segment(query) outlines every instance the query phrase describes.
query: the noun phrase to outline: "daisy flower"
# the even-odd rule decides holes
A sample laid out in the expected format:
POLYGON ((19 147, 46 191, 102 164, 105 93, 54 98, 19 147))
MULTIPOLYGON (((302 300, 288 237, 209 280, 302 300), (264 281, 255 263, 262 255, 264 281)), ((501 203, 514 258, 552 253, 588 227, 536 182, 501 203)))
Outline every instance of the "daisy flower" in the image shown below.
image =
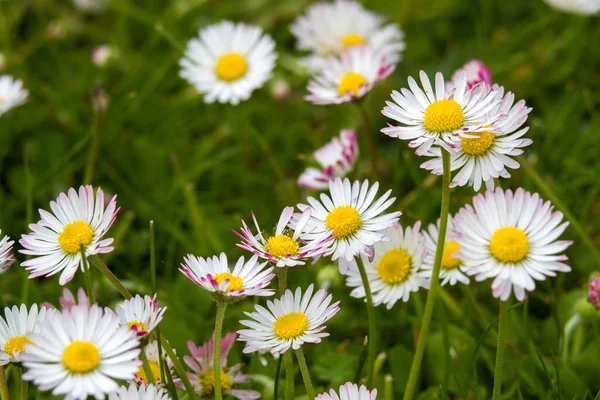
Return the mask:
POLYGON ((358 156, 358 146, 357 137, 355 131, 350 129, 341 130, 339 137, 335 137, 328 143, 314 152, 313 155, 314 160, 319 164, 320 168, 311 167, 306 169, 298 179, 298 184, 301 186, 311 190, 324 190, 328 188, 328 181, 336 177, 345 177, 353 168, 358 156))
MULTIPOLYGON (((411 292, 416 292, 422 287, 429 288, 429 280, 426 272, 421 269, 423 258, 426 252, 423 242, 423 238, 420 232, 420 221, 412 227, 407 227, 405 232, 400 224, 396 224, 382 232, 392 240, 377 242, 374 246, 374 256, 371 261, 365 254, 362 257, 373 298, 374 306, 385 304, 387 309, 391 309, 398 300, 408 301, 411 292)), ((358 298, 365 298, 365 291, 358 268, 354 266, 348 270, 347 285, 353 288, 351 296, 358 298)))
MULTIPOLYGON (((158 343, 156 339, 144 347, 144 351, 155 382, 158 387, 163 387, 164 383, 161 380, 161 370, 160 357, 158 349, 158 343)), ((139 386, 147 385, 149 384, 147 376, 142 364, 141 364, 132 381, 139 386)), ((163 354, 163 358, 168 366, 169 367, 172 365, 171 360, 163 354)), ((173 375, 172 371, 170 375, 173 375)))
MULTIPOLYGON (((469 185, 477 192, 485 182, 487 189, 494 189, 494 178, 507 178, 511 176, 506 167, 514 169, 521 167, 519 163, 511 157, 523 154, 522 148, 528 146, 532 143, 531 139, 522 137, 528 132, 528 127, 520 128, 525 122, 532 109, 526 106, 523 99, 514 104, 514 93, 508 92, 500 104, 492 109, 485 118, 493 118, 497 115, 503 115, 502 119, 495 123, 492 131, 471 132, 471 138, 460 136, 460 145, 451 158, 451 171, 458 171, 453 177, 450 187, 469 185)), ((443 171, 441 149, 433 148, 428 151, 426 155, 436 157, 420 165, 423 169, 431 170, 435 174, 441 175, 443 171)), ((495 89, 487 87, 489 91, 496 90, 503 95, 504 88, 495 89)))
POLYGON ((473 206, 468 205, 459 211, 454 220, 458 233, 459 255, 468 274, 475 276, 476 281, 494 278, 492 286, 494 296, 504 301, 514 292, 516 298, 522 302, 525 298, 525 292, 535 290, 535 280, 542 281, 548 276, 556 276, 556 271, 568 272, 572 269, 562 261, 567 261, 567 256, 560 254, 573 242, 556 240, 564 231, 569 223, 563 221, 563 214, 555 210, 549 201, 545 202, 538 195, 527 192, 520 188, 513 194, 512 190, 503 191, 499 188, 474 197, 473 206))
POLYGON ((125 300, 122 305, 117 306, 117 315, 121 325, 126 325, 130 329, 135 332, 138 337, 146 336, 161 322, 167 307, 161 307, 157 300, 157 293, 154 297, 146 296, 142 298, 139 294, 129 300, 125 300))
POLYGON ((180 76, 185 79, 204 95, 204 102, 209 103, 215 102, 237 104, 241 101, 247 100, 255 89, 260 88, 270 78, 277 56, 275 52, 275 43, 269 35, 263 33, 262 29, 258 27, 229 21, 224 21, 199 30, 199 37, 192 39, 187 44, 184 57, 179 62, 181 68, 180 76))
POLYGON ((373 86, 391 74, 395 67, 386 60, 384 56, 369 47, 363 46, 356 46, 350 48, 342 53, 340 58, 330 57, 325 68, 308 83, 307 89, 310 94, 305 96, 306 100, 318 105, 329 104, 338 104, 362 98, 371 90, 373 86))
MULTIPOLYGON (((470 280, 465 273, 462 261, 458 256, 460 246, 457 241, 457 237, 459 234, 455 232, 455 228, 452 217, 448 216, 448 221, 445 240, 439 277, 442 286, 447 284, 454 285, 459 281, 465 284, 469 284, 470 280)), ((427 276, 430 280, 432 274, 436 250, 439 231, 440 220, 438 219, 437 224, 429 224, 428 229, 423 231, 424 242, 427 252, 422 265, 427 272, 427 276)))
POLYGON ((141 364, 137 358, 140 352, 138 340, 133 332, 124 326, 119 327, 117 317, 112 313, 105 313, 97 304, 90 307, 78 305, 47 318, 40 329, 45 335, 31 335, 31 341, 36 344, 27 346, 27 352, 21 355, 22 362, 27 371, 23 374, 23 379, 33 381, 41 391, 52 389, 52 395, 65 395, 66 400, 83 399, 93 395, 96 399, 103 399, 105 395, 117 392, 119 387, 115 380, 131 380, 141 364))
POLYGON ((41 220, 36 224, 30 224, 29 228, 34 232, 22 236, 20 243, 24 249, 19 252, 35 257, 20 264, 31 272, 30 279, 42 276, 51 276, 62 271, 59 280, 60 285, 64 285, 72 279, 79 265, 83 272, 85 264, 79 248, 84 247, 86 256, 111 252, 113 239, 102 239, 115 220, 119 210, 116 206, 116 195, 111 199, 105 208, 104 193, 99 187, 94 198, 92 185, 80 186, 78 193, 74 188, 70 188, 67 194, 61 193, 56 200, 50 202, 50 207, 54 215, 44 210, 39 210, 41 220))
POLYGON ((358 385, 350 382, 348 382, 340 386, 339 391, 339 397, 335 390, 330 389, 329 393, 323 393, 316 396, 315 400, 375 400, 377 396, 377 389, 374 389, 370 392, 365 385, 361 385, 359 389, 358 385))
POLYGON ((325 231, 320 237, 308 243, 303 240, 303 230, 310 217, 311 211, 306 209, 293 230, 288 229, 288 224, 294 213, 294 207, 285 207, 275 228, 274 235, 266 238, 263 234, 253 213, 251 213, 257 232, 256 237, 247 225, 242 219, 242 224, 241 233, 233 232, 242 239, 242 243, 236 245, 239 247, 249 251, 262 258, 270 261, 278 267, 283 267, 287 266, 292 267, 305 264, 304 259, 318 256, 329 250, 327 242, 331 240, 331 234, 325 231))
POLYGON ((25 103, 29 94, 27 90, 23 88, 23 82, 8 75, 0 75, 0 117, 9 110, 25 103))
POLYGON ((243 256, 239 258, 233 269, 230 269, 225 253, 221 253, 219 257, 206 258, 196 257, 190 254, 185 257, 180 271, 189 279, 202 288, 208 291, 227 298, 233 298, 243 296, 270 296, 274 294, 274 289, 266 289, 274 277, 273 267, 263 269, 267 263, 257 264, 258 257, 256 254, 246 262, 243 256))
MULTIPOLYGON (((14 256, 11 252, 14 241, 10 240, 9 236, 4 236, 0 241, 0 273, 9 268, 13 264, 15 260, 14 256)), ((1 235, 1 229, 0 232, 1 235)))
POLYGON ((462 74, 466 74, 466 89, 470 90, 480 83, 485 83, 488 85, 492 85, 491 71, 484 63, 478 60, 471 60, 454 72, 450 81, 446 83, 446 91, 449 92, 454 89, 462 74))
POLYGON ((556 10, 564 12, 577 14, 584 15, 592 15, 598 13, 600 10, 600 1, 596 0, 545 0, 550 6, 556 10))
POLYGON ((313 294, 314 287, 311 283, 303 296, 301 288, 297 288, 294 294, 288 289, 282 297, 273 301, 267 301, 267 309, 257 304, 255 308, 256 312, 244 313, 253 320, 243 320, 239 323, 251 329, 244 329, 237 331, 240 335, 239 340, 248 343, 242 352, 246 353, 267 350, 274 354, 283 354, 291 348, 297 350, 305 343, 320 343, 322 338, 330 335, 324 331, 324 323, 334 316, 339 310, 339 301, 331 304, 332 296, 322 289, 313 294))
POLYGON ((297 40, 297 49, 309 51, 313 53, 305 60, 307 65, 314 73, 328 66, 328 56, 340 56, 344 50, 361 45, 367 45, 383 55, 389 64, 395 65, 401 58, 401 53, 405 49, 404 34, 397 24, 384 25, 386 19, 366 9, 359 3, 354 1, 337 0, 333 2, 320 2, 309 7, 304 15, 298 17, 291 26, 290 30, 297 40))
POLYGON ((331 243, 329 252, 332 256, 333 261, 340 259, 340 269, 344 272, 349 262, 362 253, 371 254, 369 247, 387 238, 382 231, 397 222, 402 212, 382 213, 393 204, 396 198, 389 198, 392 190, 389 190, 375 201, 379 185, 377 181, 370 187, 367 179, 361 185, 357 180, 353 184, 347 179, 337 178, 329 182, 330 196, 322 193, 320 197, 322 203, 312 197, 307 198, 309 205, 299 204, 298 208, 303 212, 308 209, 312 210, 311 217, 307 224, 306 232, 311 232, 306 235, 307 242, 319 237, 325 232, 331 231, 334 239, 331 243))
POLYGON ((134 384, 130 384, 129 387, 121 386, 117 393, 109 395, 108 399, 111 400, 171 400, 166 390, 157 387, 153 385, 143 385, 138 387, 134 384))
POLYGON ((460 144, 460 136, 473 138, 473 132, 487 131, 501 116, 489 117, 489 112, 501 102, 501 93, 497 90, 488 90, 485 85, 479 85, 470 91, 466 89, 466 72, 461 72, 456 82, 456 88, 451 91, 446 91, 443 75, 439 72, 435 76, 435 92, 426 73, 421 70, 420 78, 423 89, 420 88, 414 78, 409 77, 408 82, 410 89, 402 88, 401 92, 393 91, 391 95, 393 102, 387 101, 382 113, 393 120, 400 122, 400 126, 389 126, 380 130, 386 135, 404 140, 411 140, 408 147, 417 148, 416 155, 424 155, 434 145, 438 145, 452 153, 460 144))
POLYGON ((21 361, 21 357, 27 352, 25 345, 34 343, 31 336, 40 332, 40 326, 46 318, 47 314, 53 311, 44 307, 38 308, 37 304, 32 305, 28 311, 26 304, 22 304, 20 307, 14 306, 11 308, 5 307, 4 318, 0 317, 0 366, 10 362, 17 363, 21 361))
MULTIPOLYGON (((214 337, 201 346, 197 346, 191 341, 187 342, 189 350, 192 356, 184 356, 184 361, 193 371, 193 373, 187 372, 190 381, 201 398, 210 398, 214 397, 214 379, 215 377, 213 368, 214 354, 214 337)), ((242 400, 251 400, 260 398, 261 396, 259 392, 253 390, 233 389, 236 384, 247 382, 251 376, 241 372, 242 364, 237 364, 231 367, 227 367, 227 357, 237 337, 237 333, 233 332, 227 334, 220 342, 220 379, 223 395, 227 394, 242 400)))

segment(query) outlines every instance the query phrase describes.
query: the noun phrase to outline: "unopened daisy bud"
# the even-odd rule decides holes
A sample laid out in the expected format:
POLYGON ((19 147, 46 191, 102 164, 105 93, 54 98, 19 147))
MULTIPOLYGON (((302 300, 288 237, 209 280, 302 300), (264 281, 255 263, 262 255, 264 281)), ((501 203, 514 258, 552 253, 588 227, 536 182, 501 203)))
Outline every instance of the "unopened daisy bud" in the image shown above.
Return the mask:
POLYGON ((329 393, 318 394, 315 400, 375 400, 377 397, 377 389, 374 389, 370 392, 365 385, 361 385, 359 389, 358 385, 350 382, 348 382, 339 387, 339 395, 334 389, 330 389, 329 393))
POLYGON ((588 290, 588 298, 590 302, 596 309, 600 309, 600 277, 595 277, 589 285, 588 290))
POLYGON ((92 52, 91 57, 93 63, 97 66, 102 68, 106 66, 113 57, 114 57, 115 53, 112 47, 108 45, 101 45, 95 47, 92 52))
POLYGON ((270 86, 272 96, 277 99, 284 99, 288 97, 291 92, 291 87, 288 81, 280 78, 274 81, 270 86))
POLYGON ((454 88, 462 73, 466 73, 466 87, 468 91, 475 86, 481 83, 485 83, 489 85, 492 85, 491 71, 484 63, 478 60, 471 60, 464 65, 453 74, 451 80, 447 84, 447 89, 450 90, 454 88))

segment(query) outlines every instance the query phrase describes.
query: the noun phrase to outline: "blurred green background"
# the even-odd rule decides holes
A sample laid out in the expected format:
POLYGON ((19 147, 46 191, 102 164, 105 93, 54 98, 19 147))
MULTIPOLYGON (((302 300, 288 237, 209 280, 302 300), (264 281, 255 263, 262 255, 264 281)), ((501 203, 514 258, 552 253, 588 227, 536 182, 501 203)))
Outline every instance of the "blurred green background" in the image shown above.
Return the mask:
MULTIPOLYGON (((3 72, 21 79, 30 92, 30 102, 0 117, 0 229, 16 240, 38 217, 37 211, 70 187, 90 183, 118 196, 121 212, 108 237, 115 237, 115 251, 103 257, 112 270, 135 292, 149 293, 149 220, 156 222, 160 301, 168 306, 163 331, 183 355, 187 338, 201 343, 211 337, 215 313, 209 297, 176 271, 185 254, 208 256, 224 251, 233 259, 243 254, 231 233, 253 209, 263 228, 273 227, 283 207, 303 202, 307 193, 294 184, 310 153, 346 127, 358 128, 362 157, 353 177, 363 179, 371 172, 359 114, 353 105, 314 106, 303 100, 308 75, 299 66, 288 24, 312 2, 300 0, 209 1, 111 0, 105 12, 92 15, 82 13, 68 1, 32 0, 0 0, 0 51, 6 59, 3 72), (204 104, 200 95, 178 76, 179 48, 203 26, 226 18, 260 25, 277 40, 278 63, 271 81, 240 106, 204 104), (103 69, 90 62, 93 48, 106 43, 119 54, 103 69), (91 182, 83 182, 95 131, 98 135, 98 154, 91 182), (103 117, 95 118, 92 99, 105 96, 109 103, 103 117), (290 88, 284 99, 273 94, 276 87, 290 88)), ((600 114, 600 20, 558 13, 540 0, 471 1, 451 0, 372 0, 362 4, 400 24, 406 35, 407 50, 393 75, 374 89, 365 102, 377 130, 386 124, 380 112, 391 90, 406 86, 406 76, 441 71, 447 76, 470 59, 481 59, 492 69, 493 79, 533 107, 528 123, 534 144, 525 150, 526 161, 580 222, 590 242, 600 244, 599 160, 600 114)), ((574 271, 540 284, 525 303, 511 310, 504 387, 505 399, 593 399, 600 390, 600 325, 595 319, 576 331, 570 361, 559 359, 562 330, 591 272, 599 269, 598 260, 571 227, 563 236, 576 242, 567 252, 574 271)), ((490 281, 465 287, 445 288, 437 309, 421 375, 421 399, 490 399, 495 349, 495 319, 498 303, 491 295, 490 281)), ((343 309, 327 326, 331 336, 321 344, 305 346, 313 378, 320 392, 353 379, 367 326, 364 304, 350 297, 336 268, 324 262, 290 270, 289 286, 327 285, 343 309)), ((403 224, 432 223, 439 215, 440 181, 418 166, 422 161, 402 142, 377 134, 381 189, 393 189, 403 224)), ((380 349, 385 355, 376 381, 383 399, 384 375, 393 374, 393 399, 400 398, 406 381, 426 295, 423 291, 389 311, 378 307, 380 349)), ((0 306, 47 301, 56 304, 61 291, 57 277, 24 283, 25 272, 17 265, 0 276, 0 306)), ((270 356, 265 368, 254 355, 243 359, 257 378, 249 385, 270 395, 275 363, 270 356)), ((525 168, 500 185, 537 191, 541 188, 525 168)), ((250 298, 227 310, 226 329, 239 330, 238 320, 254 305, 250 298)), ((470 188, 453 189, 451 213, 470 201, 474 193, 470 188)), ((106 306, 119 298, 106 281, 100 283, 98 298, 106 306)), ((80 273, 68 287, 84 285, 80 273)), ((297 395, 305 393, 297 373, 297 395)), ((240 343, 230 357, 241 359, 240 343)))

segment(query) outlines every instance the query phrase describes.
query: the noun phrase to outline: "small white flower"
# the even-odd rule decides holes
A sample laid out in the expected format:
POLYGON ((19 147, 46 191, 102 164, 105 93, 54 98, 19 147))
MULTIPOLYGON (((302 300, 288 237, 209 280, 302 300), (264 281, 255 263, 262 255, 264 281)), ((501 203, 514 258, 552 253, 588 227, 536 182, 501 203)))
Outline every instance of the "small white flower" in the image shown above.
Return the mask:
POLYGON ((146 296, 142 298, 139 294, 129 300, 125 300, 122 305, 119 305, 116 312, 121 324, 126 326, 130 329, 135 332, 138 337, 146 336, 161 322, 167 307, 160 307, 157 298, 157 293, 154 297, 146 296))
POLYGON ((112 57, 114 57, 115 52, 111 46, 107 45, 101 45, 95 47, 92 52, 91 58, 93 63, 97 66, 102 68, 106 66, 112 57))
POLYGON ((111 400, 171 400, 166 390, 158 388, 152 385, 143 385, 138 387, 134 384, 130 384, 129 387, 121 386, 117 393, 109 395, 108 399, 111 400))
POLYGON ((242 352, 247 353, 264 350, 268 350, 274 354, 283 354, 291 348, 297 350, 305 343, 320 343, 322 338, 330 335, 324 331, 324 323, 334 316, 339 310, 338 302, 331 304, 332 296, 322 289, 313 294, 314 287, 311 283, 303 296, 301 288, 297 288, 294 295, 289 289, 279 300, 267 301, 267 308, 257 305, 255 306, 256 312, 244 313, 253 320, 243 320, 239 323, 251 329, 244 329, 237 331, 240 335, 238 340, 248 343, 242 352))
POLYGON ((72 279, 79 265, 83 272, 85 264, 82 259, 80 247, 84 247, 86 256, 111 252, 113 239, 102 239, 115 220, 119 210, 116 206, 116 194, 105 207, 104 193, 99 187, 94 198, 92 185, 80 186, 78 193, 74 188, 69 188, 68 195, 62 192, 56 200, 49 203, 53 214, 41 209, 39 211, 41 219, 37 224, 30 224, 29 228, 34 232, 22 236, 19 242, 24 248, 20 253, 36 256, 20 264, 31 272, 29 278, 35 278, 41 276, 51 276, 62 271, 59 282, 63 286, 72 279))
POLYGON ((360 3, 352 1, 337 0, 333 2, 319 2, 309 7, 304 15, 299 16, 289 28, 297 40, 297 49, 306 50, 312 53, 305 61, 308 66, 314 73, 328 67, 328 56, 339 56, 343 51, 358 45, 367 45, 383 55, 389 64, 394 65, 401 60, 402 53, 405 48, 404 35, 397 24, 385 24, 385 18, 365 9, 360 3))
POLYGON ((328 143, 314 152, 313 157, 321 168, 310 167, 305 170, 298 179, 298 184, 301 186, 311 190, 324 190, 328 188, 330 180, 336 177, 345 177, 353 168, 358 156, 358 146, 357 137, 355 131, 350 129, 341 130, 339 137, 335 137, 328 143))
POLYGON ((585 15, 590 15, 597 14, 600 10, 600 0, 545 0, 550 6, 556 10, 564 12, 585 15))
POLYGON ((29 93, 27 90, 23 88, 23 82, 8 75, 0 75, 0 117, 5 113, 11 109, 24 104, 27 100, 29 93))
POLYGON ((11 308, 5 307, 4 318, 0 317, 0 366, 4 365, 10 362, 17 363, 21 361, 21 357, 27 350, 25 345, 34 343, 31 336, 40 332, 40 325, 45 319, 48 313, 54 312, 44 307, 38 308, 37 304, 32 305, 29 311, 24 303, 20 307, 14 306, 11 308))
MULTIPOLYGON (((441 281, 442 286, 447 284, 454 285, 459 281, 465 284, 469 284, 469 278, 465 275, 463 262, 458 256, 460 246, 457 241, 457 236, 460 234, 456 232, 452 217, 449 216, 439 276, 441 281)), ((428 230, 422 232, 425 239, 425 246, 427 250, 427 254, 423 262, 423 267, 427 272, 427 278, 431 278, 437 246, 440 221, 438 218, 437 225, 429 223, 428 230)))
MULTIPOLYGON (((7 269, 13 264, 15 260, 14 256, 11 251, 12 251, 12 247, 14 243, 8 236, 4 236, 0 241, 0 274, 7 269)), ((0 232, 1 235, 1 229, 0 232)))
MULTIPOLYGON (((392 240, 379 242, 374 245, 374 256, 371 262, 368 256, 363 255, 362 259, 373 296, 374 307, 384 303, 387 309, 391 309, 398 300, 408 301, 411 293, 417 291, 422 287, 429 288, 429 281, 427 272, 422 270, 423 258, 426 252, 423 242, 423 238, 420 232, 420 221, 412 227, 407 227, 404 232, 400 224, 396 224, 382 232, 392 240)), ((355 265, 348 270, 347 285, 353 288, 351 296, 358 298, 365 298, 365 292, 361 277, 358 269, 355 265)))
POLYGON ((358 385, 350 382, 348 382, 340 386, 339 391, 339 396, 334 389, 330 389, 329 393, 323 393, 316 396, 315 400, 375 400, 377 397, 377 389, 374 389, 370 392, 365 385, 361 385, 359 389, 358 385))
POLYGON ((526 291, 533 291, 536 286, 535 281, 543 281, 548 276, 556 276, 557 271, 568 272, 572 269, 562 261, 567 261, 567 256, 560 254, 573 242, 556 240, 564 231, 569 223, 563 221, 563 213, 553 211, 553 207, 549 201, 545 202, 536 194, 529 193, 520 188, 513 194, 512 190, 503 191, 498 189, 474 196, 473 206, 468 205, 461 209, 454 219, 455 225, 458 232, 459 256, 463 262, 467 274, 475 276, 476 281, 494 278, 492 286, 494 296, 504 301, 514 292, 516 298, 520 301, 524 301, 526 291))
POLYGON ((190 254, 185 257, 180 271, 197 285, 210 292, 230 298, 244 296, 270 296, 274 294, 274 290, 266 288, 274 277, 273 267, 264 268, 267 262, 260 264, 257 261, 259 256, 255 255, 246 262, 243 256, 239 258, 233 269, 230 269, 225 253, 221 253, 219 257, 206 258, 196 257, 190 254))
POLYGON ((362 98, 378 83, 392 73, 395 68, 393 64, 389 64, 383 55, 366 46, 354 46, 343 52, 339 58, 333 56, 329 58, 327 67, 323 68, 306 86, 309 93, 305 98, 315 104, 338 104, 362 98))
POLYGON ((262 29, 258 27, 229 21, 224 21, 199 30, 199 37, 192 39, 187 44, 184 57, 179 62, 181 67, 180 76, 196 87, 199 92, 204 94, 204 102, 209 103, 215 102, 237 104, 241 101, 247 100, 255 89, 260 88, 270 78, 277 56, 275 52, 275 43, 269 35, 263 33, 262 29))

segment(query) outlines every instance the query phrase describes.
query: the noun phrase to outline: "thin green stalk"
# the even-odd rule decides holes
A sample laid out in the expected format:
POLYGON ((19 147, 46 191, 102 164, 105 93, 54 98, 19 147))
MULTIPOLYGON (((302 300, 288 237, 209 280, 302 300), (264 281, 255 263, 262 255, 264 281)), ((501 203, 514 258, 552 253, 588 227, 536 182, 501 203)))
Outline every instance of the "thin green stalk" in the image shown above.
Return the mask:
POLYGON ((8 390, 6 378, 5 368, 4 366, 0 366, 0 399, 3 400, 10 400, 10 395, 8 390))
POLYGON ((30 383, 22 378, 24 371, 23 367, 22 369, 21 367, 20 376, 20 400, 27 400, 28 398, 28 384, 28 383, 30 383))
POLYGON ((154 222, 152 219, 149 223, 149 231, 150 253, 150 261, 151 281, 152 293, 156 293, 157 289, 156 284, 156 272, 155 241, 155 235, 154 222))
MULTIPOLYGON (((283 355, 285 366, 286 373, 286 377, 285 381, 286 383, 285 400, 294 400, 294 386, 293 363, 293 359, 290 350, 283 355)), ((287 267, 277 268, 278 286, 279 296, 283 296, 286 290, 287 284, 287 267)))
POLYGON ((387 374, 384 379, 384 400, 392 400, 394 395, 393 380, 393 379, 392 375, 388 374, 387 374))
POLYGON ((287 286, 287 267, 283 267, 281 268, 277 268, 278 285, 279 295, 279 296, 283 296, 286 290, 287 286))
POLYGON ((583 324, 583 318, 576 312, 567 322, 564 327, 562 342, 562 351, 561 358, 563 362, 568 362, 569 354, 569 346, 571 339, 572 335, 576 328, 583 324))
POLYGON ((307 393, 309 399, 315 399, 315 393, 312 384, 305 357, 303 353, 302 348, 295 351, 299 366, 303 379, 307 393))
POLYGON ((178 400, 177 390, 174 384, 172 376, 170 370, 166 368, 163 370, 166 377, 167 387, 168 390, 171 395, 173 400, 178 400))
POLYGON ((84 266, 84 278, 87 294, 91 304, 95 304, 95 298, 93 290, 93 285, 92 272, 89 263, 88 258, 87 260, 85 249, 81 243, 80 246, 80 251, 82 259, 84 266))
POLYGON ((131 293, 127 290, 115 275, 110 270, 104 263, 101 258, 97 255, 91 255, 88 259, 90 263, 96 267, 113 285, 125 299, 129 300, 133 297, 131 293))
POLYGON ((422 325, 406 388, 404 395, 404 400, 409 400, 413 399, 415 392, 421 364, 428 336, 436 300, 437 293, 439 288, 439 275, 445 242, 449 211, 450 191, 450 155, 446 150, 442 149, 443 168, 442 195, 440 221, 440 225, 434 262, 434 267, 432 273, 430 287, 426 302, 422 325))
POLYGON ((493 395, 492 400, 499 400, 501 396, 504 361, 505 344, 508 319, 507 317, 508 303, 507 301, 501 301, 500 303, 497 341, 496 356, 496 361, 494 375, 493 395))
POLYGON ((377 179, 377 159, 378 161, 377 153, 377 149, 375 144, 373 130, 368 113, 362 101, 358 101, 360 102, 356 102, 358 108, 361 114, 363 121, 364 129, 367 137, 370 154, 371 165, 372 171, 371 176, 374 181, 378 180, 377 179))
POLYGON ((213 362, 214 382, 215 400, 222 400, 222 392, 220 370, 221 365, 220 362, 220 343, 222 334, 222 330, 225 312, 227 303, 218 301, 216 304, 216 318, 214 338, 214 352, 213 350, 214 358, 213 362))
POLYGON ((375 312, 370 286, 363 261, 359 258, 357 263, 365 293, 367 307, 368 325, 368 330, 369 334, 368 339, 367 376, 367 386, 372 387, 374 372, 374 367, 376 352, 376 344, 377 340, 376 336, 377 332, 375 312))
POLYGON ((145 350, 143 348, 139 356, 143 364, 143 369, 146 376, 147 382, 148 384, 155 385, 156 383, 153 373, 146 355, 145 350))
POLYGON ((283 358, 284 357, 280 356, 277 361, 275 377, 274 384, 273 400, 278 400, 279 384, 279 379, 283 358))

